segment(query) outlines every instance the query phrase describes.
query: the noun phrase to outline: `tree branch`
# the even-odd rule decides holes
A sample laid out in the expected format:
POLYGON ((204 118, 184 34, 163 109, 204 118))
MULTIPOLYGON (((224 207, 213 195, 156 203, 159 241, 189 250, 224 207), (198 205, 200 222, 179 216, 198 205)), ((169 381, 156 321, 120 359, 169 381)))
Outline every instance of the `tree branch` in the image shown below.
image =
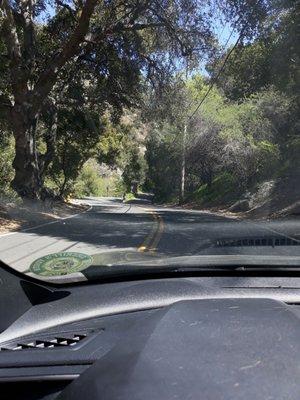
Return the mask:
POLYGON ((113 30, 114 32, 129 31, 137 31, 152 28, 165 26, 164 25, 163 23, 150 23, 146 24, 138 23, 127 25, 120 23, 118 24, 117 24, 113 30))
POLYGON ((23 30, 24 40, 23 38, 24 48, 24 77, 28 83, 33 71, 34 63, 35 35, 34 30, 33 15, 35 0, 22 0, 20 5, 21 7, 21 13, 23 20, 23 30))
POLYGON ((64 3, 64 2, 60 0, 57 0, 55 1, 57 5, 68 10, 73 19, 76 19, 76 11, 69 6, 69 5, 64 3))
POLYGON ((20 101, 26 92, 27 88, 22 79, 23 76, 21 67, 22 59, 21 47, 19 41, 12 8, 9 4, 8 0, 2 0, 0 3, 0 9, 2 10, 2 14, 4 18, 3 29, 3 36, 4 40, 7 50, 10 62, 11 80, 12 87, 15 99, 16 102, 20 101))
POLYGON ((41 174, 43 178, 47 170, 49 165, 52 160, 55 153, 55 147, 57 134, 58 118, 57 108, 54 100, 50 98, 47 105, 48 107, 46 114, 48 114, 46 119, 47 121, 46 125, 47 129, 44 135, 44 137, 46 144, 46 152, 39 157, 41 174))
MULTIPOLYGON (((183 56, 188 56, 186 55, 190 54, 191 50, 186 48, 186 46, 182 40, 179 36, 177 31, 176 30, 172 25, 167 17, 159 13, 152 7, 150 7, 150 9, 154 15, 159 19, 166 28, 170 35, 172 35, 179 45, 183 56)), ((164 10, 161 5, 157 2, 156 1, 157 6, 161 9, 162 13, 164 10)))
POLYGON ((89 28, 90 20, 98 0, 86 0, 84 5, 77 25, 74 31, 64 45, 60 53, 56 56, 47 69, 40 74, 33 93, 33 107, 37 110, 39 110, 43 102, 53 87, 56 81, 57 75, 68 60, 77 55, 80 49, 80 45, 84 40, 89 28))

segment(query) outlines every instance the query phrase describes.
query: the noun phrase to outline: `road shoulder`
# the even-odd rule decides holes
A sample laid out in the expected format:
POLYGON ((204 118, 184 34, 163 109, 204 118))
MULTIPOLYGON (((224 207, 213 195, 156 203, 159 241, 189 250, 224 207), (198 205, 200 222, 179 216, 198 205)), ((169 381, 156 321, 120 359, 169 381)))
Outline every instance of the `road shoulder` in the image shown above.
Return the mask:
POLYGON ((26 206, 22 204, 9 203, 7 204, 0 204, 0 234, 4 234, 8 233, 32 228, 38 225, 46 223, 54 222, 63 218, 71 217, 72 216, 90 209, 88 205, 80 204, 74 204, 63 202, 55 202, 50 206, 42 204, 33 204, 30 206, 26 206))

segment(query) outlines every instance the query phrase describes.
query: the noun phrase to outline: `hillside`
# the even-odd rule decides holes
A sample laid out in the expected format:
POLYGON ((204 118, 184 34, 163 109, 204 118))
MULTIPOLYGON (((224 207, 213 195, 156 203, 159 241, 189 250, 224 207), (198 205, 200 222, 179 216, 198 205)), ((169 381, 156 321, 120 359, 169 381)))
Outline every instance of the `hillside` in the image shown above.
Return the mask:
POLYGON ((233 214, 243 218, 272 218, 285 217, 291 215, 295 216, 300 215, 300 187, 299 183, 300 177, 298 173, 293 176, 288 176, 271 180, 264 181, 251 190, 238 196, 233 192, 226 192, 217 194, 216 187, 206 191, 206 196, 196 202, 186 202, 185 207, 201 209, 209 209, 233 214), (212 195, 216 197, 212 201, 212 195))

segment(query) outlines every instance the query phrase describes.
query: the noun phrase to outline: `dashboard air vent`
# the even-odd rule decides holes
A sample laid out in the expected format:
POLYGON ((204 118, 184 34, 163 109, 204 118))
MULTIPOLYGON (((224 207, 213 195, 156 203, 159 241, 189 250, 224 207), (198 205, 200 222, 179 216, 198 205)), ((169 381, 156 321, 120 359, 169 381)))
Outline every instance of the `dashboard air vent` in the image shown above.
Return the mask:
POLYGON ((27 349, 50 349, 59 347, 74 346, 88 335, 80 333, 82 334, 76 334, 51 338, 43 338, 35 340, 30 340, 22 342, 16 342, 0 347, 0 351, 15 351, 27 349))
POLYGON ((300 241, 298 238, 280 237, 254 237, 252 238, 228 239, 220 239, 216 241, 216 247, 235 247, 268 246, 274 247, 279 246, 300 246, 300 241))

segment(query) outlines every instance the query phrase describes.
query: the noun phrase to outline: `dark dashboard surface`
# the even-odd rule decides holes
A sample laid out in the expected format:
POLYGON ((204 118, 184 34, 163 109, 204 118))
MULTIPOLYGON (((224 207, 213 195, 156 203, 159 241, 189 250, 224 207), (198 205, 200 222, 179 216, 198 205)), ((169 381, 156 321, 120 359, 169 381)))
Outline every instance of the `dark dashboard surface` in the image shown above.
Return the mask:
POLYGON ((274 300, 260 299, 219 299, 217 300, 205 300, 183 301, 159 310, 130 329, 114 348, 69 386, 58 398, 62 400, 82 400, 86 395, 89 400, 97 399, 110 400, 124 399, 139 400, 162 399, 166 400, 177 399, 298 399, 300 391, 299 372, 300 344, 299 337, 300 319, 283 304, 274 300))
POLYGON ((24 283, 21 277, 13 276, 6 270, 1 270, 0 318, 1 322, 0 345, 0 380, 9 392, 7 399, 97 399, 245 399, 299 399, 300 387, 299 377, 300 367, 300 305, 300 283, 298 277, 209 276, 141 280, 59 288, 42 286, 30 281, 24 283), (8 296, 14 290, 15 297, 8 296))

